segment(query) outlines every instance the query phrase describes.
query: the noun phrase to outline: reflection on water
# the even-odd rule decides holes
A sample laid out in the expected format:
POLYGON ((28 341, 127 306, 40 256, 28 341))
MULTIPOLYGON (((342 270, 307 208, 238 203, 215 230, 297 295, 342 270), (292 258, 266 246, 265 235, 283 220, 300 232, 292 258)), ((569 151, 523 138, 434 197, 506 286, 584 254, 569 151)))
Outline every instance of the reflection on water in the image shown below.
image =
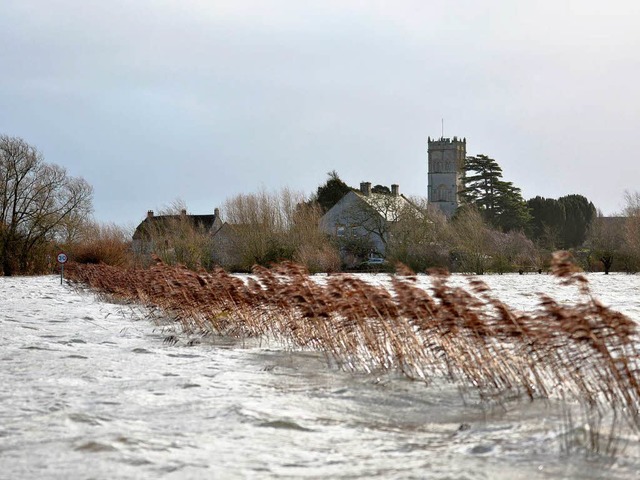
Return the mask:
MULTIPOLYGON (((393 376, 351 375, 332 368, 321 353, 293 352, 263 340, 184 336, 168 325, 151 323, 142 309, 106 303, 59 285, 55 276, 34 278, 0 278, 0 477, 9 478, 333 478, 635 478, 640 468, 640 446, 636 433, 620 432, 625 448, 614 460, 604 455, 584 455, 585 430, 578 424, 572 431, 563 431, 561 409, 553 403, 514 400, 504 405, 482 406, 471 393, 437 381, 428 386, 393 376), (562 453, 561 445, 572 445, 571 454, 562 453)), ((521 309, 536 301, 532 291, 552 291, 569 299, 572 293, 556 290, 547 276, 504 276, 484 278, 502 298, 521 309)), ((593 289, 604 301, 640 319, 640 307, 637 298, 639 278, 632 276, 601 276, 592 282, 593 289)), ((371 281, 385 282, 385 276, 374 276, 371 281)))

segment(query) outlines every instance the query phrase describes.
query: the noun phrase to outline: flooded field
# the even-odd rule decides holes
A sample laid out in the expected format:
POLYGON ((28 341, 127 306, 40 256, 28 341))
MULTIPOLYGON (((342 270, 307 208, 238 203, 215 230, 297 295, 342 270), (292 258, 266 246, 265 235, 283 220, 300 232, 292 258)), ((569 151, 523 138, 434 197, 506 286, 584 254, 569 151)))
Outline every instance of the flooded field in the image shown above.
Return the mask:
MULTIPOLYGON (((640 439, 636 433, 624 430, 615 433, 616 456, 585 450, 585 430, 578 422, 570 432, 563 427, 562 410, 555 402, 516 400, 490 407, 461 392, 454 386, 440 381, 428 386, 391 375, 353 375, 334 368, 321 353, 292 352, 274 342, 184 335, 169 325, 155 324, 144 309, 106 302, 89 293, 77 292, 54 276, 31 278, 0 278, 0 478, 435 478, 448 479, 507 478, 636 478, 640 467, 640 439)), ((537 301, 537 292, 549 293, 560 302, 575 297, 575 289, 558 287, 554 279, 545 275, 483 276, 497 296, 515 308, 530 309, 537 301)), ((640 320, 640 276, 594 275, 588 277, 594 294, 610 306, 640 320)), ((369 275, 366 280, 387 285, 388 277, 383 275, 369 275)), ((454 282, 465 283, 465 277, 454 277, 454 282)), ((426 288, 428 277, 420 277, 426 288)))

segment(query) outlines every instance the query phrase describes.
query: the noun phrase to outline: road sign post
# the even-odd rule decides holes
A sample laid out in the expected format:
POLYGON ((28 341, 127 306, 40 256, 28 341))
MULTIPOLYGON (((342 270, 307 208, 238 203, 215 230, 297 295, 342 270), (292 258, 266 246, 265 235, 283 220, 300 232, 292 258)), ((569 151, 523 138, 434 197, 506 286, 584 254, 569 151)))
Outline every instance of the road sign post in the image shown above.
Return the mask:
POLYGON ((61 285, 63 284, 64 272, 64 264, 67 262, 68 258, 66 254, 62 252, 60 252, 57 256, 57 260, 58 262, 61 266, 61 285))

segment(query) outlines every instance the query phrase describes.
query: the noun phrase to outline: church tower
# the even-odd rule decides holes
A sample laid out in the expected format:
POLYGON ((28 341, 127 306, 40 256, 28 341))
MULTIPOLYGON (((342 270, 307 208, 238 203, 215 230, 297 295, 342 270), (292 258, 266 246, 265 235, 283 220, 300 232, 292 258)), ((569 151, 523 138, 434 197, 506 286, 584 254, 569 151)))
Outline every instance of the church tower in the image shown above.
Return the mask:
POLYGON ((464 167, 466 155, 466 137, 460 140, 456 136, 451 139, 442 137, 436 140, 428 137, 428 203, 437 206, 447 217, 451 217, 455 212, 459 203, 458 196, 463 187, 462 179, 464 174, 464 167))

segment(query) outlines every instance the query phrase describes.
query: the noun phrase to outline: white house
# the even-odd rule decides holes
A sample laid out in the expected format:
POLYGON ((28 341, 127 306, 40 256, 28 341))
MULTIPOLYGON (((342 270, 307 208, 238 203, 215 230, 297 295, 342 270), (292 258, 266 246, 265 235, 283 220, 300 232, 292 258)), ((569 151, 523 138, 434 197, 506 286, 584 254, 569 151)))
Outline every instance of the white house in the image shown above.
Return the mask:
POLYGON ((351 240, 365 240, 369 242, 371 254, 384 256, 391 227, 401 219, 407 208, 418 209, 399 192, 399 186, 394 184, 389 193, 373 193, 370 182, 361 182, 359 191, 353 190, 349 192, 328 211, 320 220, 320 228, 327 233, 346 243, 351 240))

